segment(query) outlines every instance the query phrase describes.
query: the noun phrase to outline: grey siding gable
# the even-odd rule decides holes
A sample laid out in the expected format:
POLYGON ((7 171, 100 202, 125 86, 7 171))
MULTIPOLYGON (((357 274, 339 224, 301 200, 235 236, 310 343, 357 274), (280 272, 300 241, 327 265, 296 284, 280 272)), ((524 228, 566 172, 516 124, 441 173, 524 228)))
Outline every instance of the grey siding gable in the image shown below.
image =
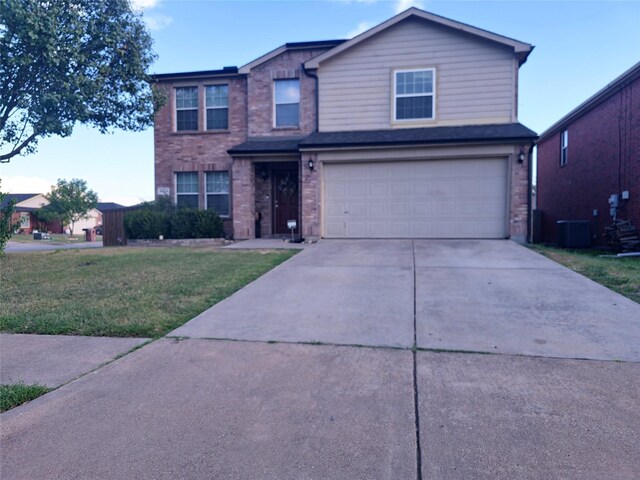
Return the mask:
POLYGON ((518 61, 512 48, 418 19, 407 19, 321 63, 319 69, 320 131, 340 131, 452 125, 509 123, 516 122, 516 98, 518 61), (436 114, 434 120, 402 123, 392 123, 393 81, 394 69, 436 68, 436 114))

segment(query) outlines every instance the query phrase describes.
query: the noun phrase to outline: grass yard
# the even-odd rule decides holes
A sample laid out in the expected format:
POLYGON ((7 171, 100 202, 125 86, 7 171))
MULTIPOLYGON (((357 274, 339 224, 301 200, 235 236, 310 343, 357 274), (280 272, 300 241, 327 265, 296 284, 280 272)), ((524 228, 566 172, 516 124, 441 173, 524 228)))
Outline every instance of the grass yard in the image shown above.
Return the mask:
POLYGON ((212 248, 137 248, 110 248, 91 250, 63 250, 27 253, 9 253, 0 258, 0 331, 19 333, 58 334, 104 336, 158 337, 181 325, 214 304, 222 300, 292 256, 294 251, 231 251, 212 248))
POLYGON ((533 245, 532 249, 573 270, 635 301, 640 303, 640 257, 602 258, 603 252, 594 250, 569 250, 537 245, 533 245))
POLYGON ((50 391, 48 388, 40 385, 27 385, 19 383, 17 384, 0 384, 0 413, 4 412, 10 409, 32 400, 50 391))

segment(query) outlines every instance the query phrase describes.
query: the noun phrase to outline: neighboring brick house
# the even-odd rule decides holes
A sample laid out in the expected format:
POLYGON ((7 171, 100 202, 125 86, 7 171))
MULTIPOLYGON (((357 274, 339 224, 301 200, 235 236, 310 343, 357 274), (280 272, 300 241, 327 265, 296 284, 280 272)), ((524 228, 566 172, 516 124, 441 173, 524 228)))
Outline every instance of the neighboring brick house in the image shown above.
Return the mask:
POLYGON ((605 244, 604 229, 613 222, 613 216, 630 221, 640 228, 640 62, 631 68, 553 125, 540 136, 537 147, 537 207, 542 213, 542 241, 552 243, 557 241, 557 220, 590 220, 593 244, 605 244), (610 204, 612 195, 618 198, 610 204))
MULTIPOLYGON (((43 194, 32 194, 7 194, 3 200, 2 207, 6 206, 10 202, 15 202, 14 211, 12 218, 12 224, 19 224, 18 231, 19 234, 31 234, 35 230, 56 233, 62 233, 65 229, 59 221, 49 222, 43 222, 38 219, 37 215, 37 211, 50 203, 43 194)), ((98 202, 96 208, 88 211, 88 218, 81 220, 74 225, 74 233, 82 233, 82 229, 87 228, 92 228, 102 224, 102 213, 109 210, 123 208, 119 204, 111 202, 98 202)))
POLYGON ((224 218, 227 233, 237 239, 288 234, 288 220, 296 220, 296 233, 307 238, 509 238, 525 241, 529 232, 530 178, 529 153, 536 134, 517 122, 518 72, 533 46, 412 8, 350 40, 288 43, 240 68, 228 66, 220 70, 155 75, 158 85, 168 92, 169 102, 157 115, 155 127, 155 174, 156 196, 168 195, 179 205, 215 209, 224 218))

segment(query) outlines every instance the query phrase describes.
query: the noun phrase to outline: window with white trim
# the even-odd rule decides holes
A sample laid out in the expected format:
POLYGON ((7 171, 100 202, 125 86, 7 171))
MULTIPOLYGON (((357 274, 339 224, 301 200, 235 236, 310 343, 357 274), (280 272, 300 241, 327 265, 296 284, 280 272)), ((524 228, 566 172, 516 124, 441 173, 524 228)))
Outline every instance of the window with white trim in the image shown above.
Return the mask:
POLYGON ((274 87, 275 121, 274 123, 275 127, 299 127, 300 95, 300 83, 299 79, 287 79, 285 80, 275 80, 274 87))
POLYGON ((181 207, 198 208, 198 195, 199 191, 198 184, 198 172, 176 172, 176 206, 181 207))
POLYGON ((28 213, 20 213, 20 228, 30 228, 30 214, 28 213))
POLYGON ((205 87, 206 111, 206 125, 207 130, 224 130, 228 129, 228 85, 213 85, 205 87))
POLYGON ((206 172, 206 208, 213 210, 221 217, 228 217, 230 212, 229 201, 229 172, 227 171, 206 172))
POLYGON ((394 121, 400 121, 430 119, 434 119, 435 75, 435 69, 421 69, 419 70, 405 70, 395 71, 394 76, 394 121))
POLYGON ((176 111, 176 131, 198 131, 198 87, 180 87, 175 89, 176 111))
POLYGON ((561 134, 561 138, 560 159, 560 166, 564 166, 567 164, 568 158, 568 130, 564 130, 561 134))

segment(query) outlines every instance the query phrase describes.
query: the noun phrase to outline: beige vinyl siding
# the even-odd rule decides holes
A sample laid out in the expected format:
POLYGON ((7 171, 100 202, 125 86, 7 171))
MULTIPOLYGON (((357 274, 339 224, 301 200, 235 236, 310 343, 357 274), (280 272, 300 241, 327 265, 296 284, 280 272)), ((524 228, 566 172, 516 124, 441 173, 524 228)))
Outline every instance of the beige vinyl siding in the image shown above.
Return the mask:
POLYGON ((320 131, 340 131, 471 124, 506 123, 516 121, 516 77, 517 61, 511 48, 503 46, 418 19, 408 19, 322 63, 319 69, 320 131), (402 122, 392 122, 393 82, 394 69, 436 68, 436 97, 435 120, 402 122))

